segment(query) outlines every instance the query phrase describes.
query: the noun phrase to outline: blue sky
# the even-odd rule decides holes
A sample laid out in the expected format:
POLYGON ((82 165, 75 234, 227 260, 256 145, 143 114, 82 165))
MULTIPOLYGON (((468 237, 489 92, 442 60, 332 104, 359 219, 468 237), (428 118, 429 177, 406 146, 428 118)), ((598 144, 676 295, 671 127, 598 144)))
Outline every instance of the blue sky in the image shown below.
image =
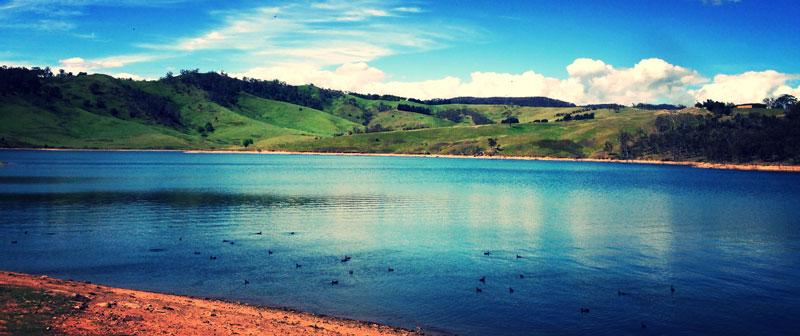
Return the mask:
POLYGON ((581 103, 602 102, 634 103, 643 101, 688 103, 705 97, 737 102, 759 101, 766 96, 800 93, 800 46, 800 1, 713 0, 629 1, 416 1, 334 0, 300 1, 60 0, 0 0, 0 64, 51 67, 69 70, 106 73, 122 77, 155 78, 183 68, 222 71, 238 76, 283 80, 293 84, 310 83, 343 90, 397 94, 425 98, 465 95, 545 95, 581 103))

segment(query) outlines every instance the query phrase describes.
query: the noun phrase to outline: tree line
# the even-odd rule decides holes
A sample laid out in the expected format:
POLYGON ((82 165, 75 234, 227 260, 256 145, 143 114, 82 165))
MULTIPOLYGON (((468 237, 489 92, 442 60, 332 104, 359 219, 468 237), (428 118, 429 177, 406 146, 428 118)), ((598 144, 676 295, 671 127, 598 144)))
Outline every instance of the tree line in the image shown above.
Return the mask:
POLYGON ((660 116, 655 120, 655 131, 649 134, 641 129, 635 133, 619 132, 619 158, 627 159, 657 157, 678 161, 699 159, 717 162, 745 163, 750 162, 787 163, 800 164, 800 105, 795 101, 782 116, 767 116, 759 113, 739 114, 731 116, 730 105, 722 102, 708 101, 697 104, 713 112, 709 115, 703 115, 684 113, 660 116))
POLYGON ((547 97, 456 97, 454 98, 422 100, 413 98, 408 98, 409 101, 427 105, 463 104, 476 104, 499 105, 510 105, 536 107, 575 107, 575 104, 547 97))

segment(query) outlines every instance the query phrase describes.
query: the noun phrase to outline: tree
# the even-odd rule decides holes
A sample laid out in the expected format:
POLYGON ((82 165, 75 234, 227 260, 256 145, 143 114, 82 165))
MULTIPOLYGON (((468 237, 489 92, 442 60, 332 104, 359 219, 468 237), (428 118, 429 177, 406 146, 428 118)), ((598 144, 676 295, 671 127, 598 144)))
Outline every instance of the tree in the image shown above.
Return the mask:
POLYGON ((798 102, 797 98, 789 94, 785 94, 775 99, 774 103, 775 107, 781 108, 784 109, 788 109, 797 104, 798 102))
POLYGON ((103 93, 100 86, 97 82, 93 82, 89 87, 90 91, 93 95, 100 95, 103 93))
POLYGON ((496 138, 488 138, 487 141, 490 148, 494 148, 497 147, 498 143, 496 138))
POLYGON ((767 108, 771 109, 775 107, 775 100, 777 100, 773 97, 766 97, 768 98, 764 98, 762 102, 767 106, 767 108))
POLYGON ((503 124, 515 124, 519 123, 519 119, 515 117, 509 117, 504 119, 500 122, 503 124))
POLYGON ((613 147, 614 147, 612 142, 608 141, 607 140, 604 144, 604 150, 606 153, 610 153, 613 152, 613 147))
POLYGON ((253 139, 249 138, 244 140, 243 139, 242 146, 245 147, 249 147, 247 146, 254 144, 253 139))
POLYGON ((620 152, 620 158, 625 159, 630 159, 631 157, 630 144, 632 137, 630 133, 623 131, 621 131, 618 136, 620 152))
POLYGON ((204 130, 209 133, 214 132, 215 128, 213 126, 210 122, 207 122, 204 127, 204 130))

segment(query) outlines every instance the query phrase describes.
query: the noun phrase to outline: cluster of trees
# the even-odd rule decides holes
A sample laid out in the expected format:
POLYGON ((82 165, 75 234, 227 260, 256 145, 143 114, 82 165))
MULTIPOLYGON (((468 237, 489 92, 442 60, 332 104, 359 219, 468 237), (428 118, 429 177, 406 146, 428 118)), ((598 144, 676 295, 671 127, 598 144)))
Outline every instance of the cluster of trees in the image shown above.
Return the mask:
POLYGON ((702 159, 717 162, 743 163, 748 162, 769 162, 800 163, 800 125, 800 104, 794 102, 783 116, 766 116, 758 113, 742 114, 724 118, 727 104, 703 104, 714 111, 713 115, 680 114, 659 116, 656 121, 656 132, 649 134, 641 130, 633 134, 622 131, 619 135, 619 157, 625 159, 648 157, 659 157, 672 160, 691 160, 702 159))
POLYGON ((763 103, 769 108, 775 108, 788 109, 792 106, 797 104, 798 102, 797 98, 793 96, 788 94, 784 94, 776 98, 774 97, 768 97, 763 100, 763 103))
POLYGON ((411 98, 407 100, 421 104, 432 105, 457 104, 481 104, 504 105, 529 106, 532 107, 575 107, 575 104, 555 99, 544 97, 489 97, 485 98, 479 97, 455 97, 457 98, 438 99, 422 100, 411 98))
POLYGON ((519 119, 515 117, 511 116, 507 117, 502 120, 501 119, 501 124, 517 124, 519 123, 519 119))
MULTIPOLYGON (((71 95, 72 99, 79 98, 77 102, 81 108, 118 117, 124 117, 125 113, 118 108, 109 106, 109 100, 121 101, 123 104, 117 104, 120 108, 127 109, 127 115, 131 118, 142 118, 164 125, 178 128, 182 127, 183 123, 179 109, 175 103, 168 98, 146 92, 121 80, 118 85, 106 89, 97 82, 92 82, 88 87, 88 92, 91 96, 83 98, 71 95)), ((70 102, 69 98, 62 95, 59 83, 74 77, 71 73, 66 73, 62 70, 56 75, 48 68, 37 68, 11 67, 1 66, 0 71, 0 95, 8 95, 12 94, 30 97, 29 101, 35 104, 49 103, 57 101, 70 102)), ((85 73, 81 73, 77 76, 85 76, 85 73)))
POLYGON ((367 94, 362 94, 353 92, 349 92, 350 95, 364 99, 373 100, 397 101, 401 101, 406 99, 398 96, 390 95, 367 94))
POLYGON ((197 130, 201 135, 201 136, 205 137, 210 133, 214 132, 215 130, 212 123, 211 122, 207 122, 204 126, 199 126, 197 130))
POLYGON ((268 81, 248 78, 239 79, 227 76, 227 74, 213 72, 201 73, 197 69, 193 70, 181 70, 180 75, 176 77, 169 73, 160 80, 170 83, 179 82, 197 87, 206 91, 212 101, 224 106, 232 106, 236 104, 240 93, 244 92, 261 98, 277 100, 318 109, 322 109, 329 105, 334 99, 343 95, 341 91, 330 90, 313 87, 305 87, 293 86, 277 80, 268 81))
POLYGON ((595 112, 583 113, 569 112, 571 113, 561 113, 556 115, 558 116, 562 116, 562 118, 556 119, 556 122, 576 121, 581 120, 587 120, 594 119, 595 117, 595 112))
POLYGON ((610 104, 606 103, 608 104, 592 104, 584 105, 584 109, 585 108, 589 109, 585 111, 588 111, 600 109, 606 109, 619 110, 626 107, 624 105, 616 104, 610 104))
POLYGON ((457 123, 459 123, 463 121, 465 117, 469 116, 472 120, 474 124, 479 125, 493 124, 495 122, 484 115, 476 111, 470 109, 463 108, 459 109, 450 109, 436 112, 437 117, 451 121, 457 123))
POLYGON ((704 108, 709 111, 716 116, 721 116, 730 115, 734 107, 734 104, 721 102, 709 99, 704 102, 697 102, 694 107, 700 108, 704 108))
POLYGON ((33 68, 29 69, 22 67, 12 67, 2 66, 0 69, 0 95, 33 95, 50 100, 63 98, 59 88, 49 84, 55 76, 49 68, 33 68))
POLYGON ((534 122, 532 123, 547 123, 550 121, 547 119, 537 119, 532 121, 534 122))
POLYGON ((686 108, 687 107, 683 105, 663 104, 655 104, 639 103, 632 106, 639 109, 648 110, 678 110, 686 108))
POLYGON ((431 109, 424 107, 405 104, 398 104, 397 106, 397 110, 402 111, 431 115, 431 109))
MULTIPOLYGON (((160 124, 175 128, 182 128, 184 124, 178 105, 169 98, 146 92, 124 82, 116 94, 118 99, 123 99, 128 110, 128 115, 132 118, 139 118, 148 119, 160 124)), ((104 108, 103 98, 96 98, 98 108, 104 108)))

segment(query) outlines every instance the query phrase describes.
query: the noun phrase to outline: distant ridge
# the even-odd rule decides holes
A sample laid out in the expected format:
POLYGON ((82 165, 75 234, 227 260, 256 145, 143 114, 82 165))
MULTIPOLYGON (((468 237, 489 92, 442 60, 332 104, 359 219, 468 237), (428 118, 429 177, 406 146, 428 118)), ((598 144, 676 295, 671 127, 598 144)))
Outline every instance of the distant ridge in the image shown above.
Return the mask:
POLYGON ((466 96, 460 97, 441 99, 420 100, 412 98, 408 99, 410 101, 430 105, 459 104, 474 104, 497 105, 512 105, 534 107, 576 107, 575 104, 552 98, 538 96, 530 97, 475 97, 466 96))

